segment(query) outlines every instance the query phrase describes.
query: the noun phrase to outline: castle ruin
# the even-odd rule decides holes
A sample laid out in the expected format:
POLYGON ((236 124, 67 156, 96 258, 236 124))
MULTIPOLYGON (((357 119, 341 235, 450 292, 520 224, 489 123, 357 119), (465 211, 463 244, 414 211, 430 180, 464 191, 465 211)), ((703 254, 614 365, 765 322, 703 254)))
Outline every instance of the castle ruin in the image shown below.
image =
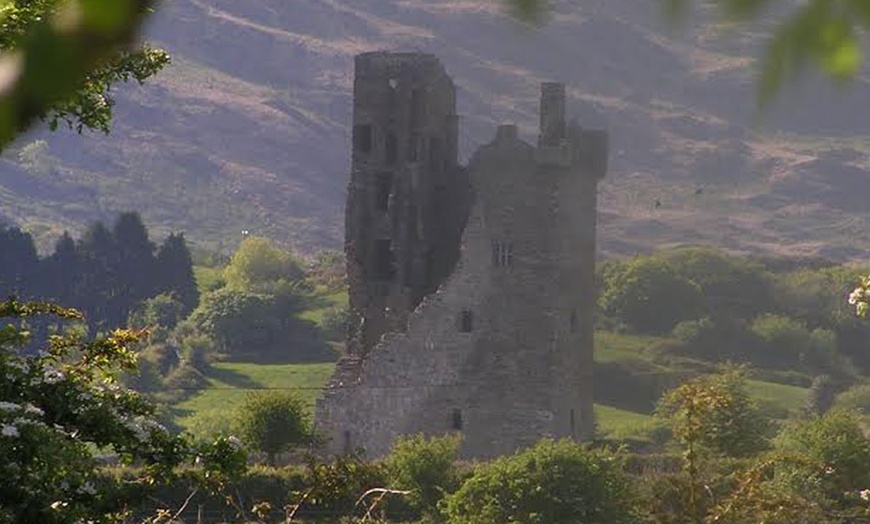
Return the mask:
POLYGON ((352 171, 346 211, 346 247, 350 309, 354 319, 348 331, 348 349, 316 407, 315 427, 328 438, 329 451, 340 453, 362 448, 371 457, 383 456, 399 434, 461 432, 463 457, 488 457, 514 452, 544 437, 589 439, 594 429, 592 392, 595 237, 597 184, 607 170, 607 134, 565 121, 566 96, 563 84, 545 82, 541 87, 540 132, 536 147, 521 140, 514 125, 499 126, 493 141, 477 150, 466 169, 458 164, 455 87, 437 57, 425 54, 376 52, 356 56, 355 66, 352 171))

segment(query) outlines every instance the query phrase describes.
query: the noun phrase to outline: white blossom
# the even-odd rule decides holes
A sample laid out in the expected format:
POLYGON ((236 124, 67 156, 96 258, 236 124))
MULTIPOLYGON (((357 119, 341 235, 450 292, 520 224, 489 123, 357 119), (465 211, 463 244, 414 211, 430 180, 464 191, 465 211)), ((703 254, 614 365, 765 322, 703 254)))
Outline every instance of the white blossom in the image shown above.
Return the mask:
POLYGON ((0 435, 7 437, 19 437, 19 432, 17 426, 4 424, 0 430, 0 435))
POLYGON ((24 410, 26 414, 33 414, 39 416, 40 416, 44 415, 44 411, 41 409, 37 407, 32 404, 29 403, 25 405, 24 410))
POLYGON ((21 406, 12 402, 0 401, 0 411, 16 411, 21 409, 21 406))
POLYGON ((235 450, 237 450, 241 449, 242 445, 241 441, 235 436, 229 436, 227 440, 232 445, 235 450))
POLYGON ((90 481, 86 481, 83 485, 78 488, 77 492, 91 495, 96 495, 96 489, 90 481))
POLYGON ((64 373, 50 366, 45 369, 43 376, 43 381, 47 384, 54 384, 64 379, 65 377, 64 373))
POLYGON ((27 363, 17 359, 7 361, 7 365, 10 367, 26 373, 29 369, 27 363))
POLYGON ((861 499, 866 501, 870 501, 870 489, 864 489, 859 492, 859 494, 861 499))

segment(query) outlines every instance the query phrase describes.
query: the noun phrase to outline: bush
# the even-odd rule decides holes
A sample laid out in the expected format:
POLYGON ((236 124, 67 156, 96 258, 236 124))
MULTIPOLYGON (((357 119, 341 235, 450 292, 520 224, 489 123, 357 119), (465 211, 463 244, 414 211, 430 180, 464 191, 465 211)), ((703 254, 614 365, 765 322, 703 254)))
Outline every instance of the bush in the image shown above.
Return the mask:
POLYGON ((777 472, 780 480, 799 492, 814 493, 840 506, 848 504, 849 495, 870 486, 870 443, 863 432, 859 418, 853 414, 840 410, 833 410, 821 417, 795 422, 785 427, 774 442, 779 450, 801 458, 803 463, 784 466, 777 472))
POLYGON ((635 500, 629 488, 629 480, 616 457, 604 451, 594 451, 567 440, 555 441, 544 439, 532 448, 508 457, 503 457, 478 467, 472 476, 465 481, 457 492, 446 497, 442 505, 450 523, 475 524, 501 524, 507 522, 519 522, 531 524, 573 524, 579 522, 586 524, 616 524, 637 522, 635 500))
POLYGON ((745 372, 738 368, 727 370, 723 373, 699 377, 690 381, 667 393, 660 402, 657 414, 670 421, 675 437, 688 446, 699 446, 718 454, 734 457, 748 456, 767 448, 767 435, 769 424, 747 393, 745 383, 745 372))
POLYGON ((458 486, 458 475, 454 465, 461 440, 460 436, 450 435, 428 439, 421 435, 399 437, 385 463, 392 488, 411 491, 406 500, 417 516, 423 514, 434 515, 437 511, 437 504, 445 495, 454 492, 458 486))
POLYGON ((383 464, 363 461, 360 456, 353 454, 339 457, 332 463, 320 463, 310 459, 307 465, 305 480, 306 490, 293 493, 294 503, 304 500, 297 514, 302 520, 316 520, 335 523, 341 517, 350 516, 365 510, 358 509, 356 503, 364 493, 373 488, 382 488, 387 485, 387 478, 383 464))
POLYGON ((678 274, 670 263, 646 257, 641 257, 628 262, 621 268, 612 267, 606 272, 599 304, 605 314, 623 323, 636 332, 652 334, 665 334, 670 332, 676 324, 682 320, 699 318, 703 313, 703 298, 699 287, 693 282, 678 274))
POLYGON ((249 392, 237 413, 234 426, 240 438, 254 450, 265 453, 269 464, 274 466, 276 456, 297 446, 311 442, 312 433, 310 419, 304 401, 296 394, 286 391, 249 392))

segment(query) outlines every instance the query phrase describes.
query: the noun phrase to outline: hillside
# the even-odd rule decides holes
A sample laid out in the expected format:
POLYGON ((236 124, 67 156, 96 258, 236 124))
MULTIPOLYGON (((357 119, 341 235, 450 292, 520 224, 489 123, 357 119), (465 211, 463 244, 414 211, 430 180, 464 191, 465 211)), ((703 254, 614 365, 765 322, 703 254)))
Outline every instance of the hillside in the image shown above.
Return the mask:
POLYGON ((521 27, 506 17, 495 0, 250 0, 167 0, 149 23, 148 36, 173 54, 174 63, 146 86, 124 86, 118 90, 117 118, 111 136, 36 132, 24 137, 0 159, 0 213, 29 228, 46 245, 63 228, 79 230, 91 219, 106 218, 121 209, 138 209, 153 231, 183 230, 191 241, 229 250, 247 229, 305 250, 341 247, 348 152, 353 54, 374 49, 417 49, 439 55, 458 86, 463 157, 490 139, 498 122, 515 122, 530 141, 535 134, 538 82, 556 78, 569 84, 573 112, 589 127, 607 127, 612 133, 611 171, 601 189, 600 246, 603 254, 621 254, 682 243, 705 243, 745 252, 824 256, 839 260, 865 260, 870 253, 865 196, 870 188, 870 137, 865 124, 870 116, 870 83, 861 79, 842 92, 813 77, 786 93, 756 127, 752 68, 764 24, 734 32, 703 21, 703 12, 680 33, 667 32, 654 2, 635 0, 561 1, 545 28, 521 27), (19 150, 40 137, 48 140, 49 169, 38 172, 21 164, 19 150))

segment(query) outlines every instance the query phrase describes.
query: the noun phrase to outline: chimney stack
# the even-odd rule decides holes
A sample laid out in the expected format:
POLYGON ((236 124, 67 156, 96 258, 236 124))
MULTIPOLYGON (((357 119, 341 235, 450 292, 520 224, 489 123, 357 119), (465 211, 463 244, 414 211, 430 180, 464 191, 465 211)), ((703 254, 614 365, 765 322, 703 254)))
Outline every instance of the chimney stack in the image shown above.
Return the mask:
POLYGON ((565 110, 565 84, 554 82, 541 83, 540 124, 539 147, 557 147, 566 135, 565 110))

